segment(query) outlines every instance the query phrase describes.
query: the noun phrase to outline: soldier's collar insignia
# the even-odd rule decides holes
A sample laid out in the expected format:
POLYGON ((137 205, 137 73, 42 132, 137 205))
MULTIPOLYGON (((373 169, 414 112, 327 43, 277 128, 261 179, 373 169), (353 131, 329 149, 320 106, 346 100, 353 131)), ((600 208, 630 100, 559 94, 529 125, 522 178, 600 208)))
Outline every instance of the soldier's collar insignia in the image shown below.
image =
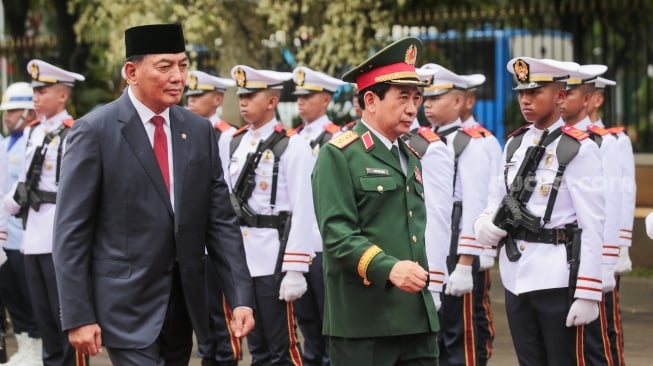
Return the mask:
POLYGON ((410 65, 414 65, 416 63, 417 55, 418 51, 416 45, 412 44, 407 48, 405 56, 405 63, 410 65))
POLYGON ((525 60, 519 59, 513 64, 514 74, 519 82, 524 83, 528 83, 530 78, 529 64, 524 61, 525 60))
POLYGON ((366 131, 361 137, 363 144, 366 150, 367 151, 371 150, 374 146, 374 142, 371 134, 370 131, 366 131))

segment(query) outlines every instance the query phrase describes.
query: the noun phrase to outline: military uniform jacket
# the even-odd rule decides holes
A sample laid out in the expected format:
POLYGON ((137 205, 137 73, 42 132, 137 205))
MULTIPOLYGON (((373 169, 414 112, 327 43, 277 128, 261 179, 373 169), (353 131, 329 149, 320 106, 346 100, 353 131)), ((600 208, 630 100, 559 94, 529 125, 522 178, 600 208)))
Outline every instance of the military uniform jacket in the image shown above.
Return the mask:
POLYGON ((588 116, 583 119, 574 126, 574 127, 582 131, 586 131, 600 137, 599 153, 601 158, 602 172, 602 177, 601 184, 596 184, 595 187, 600 189, 604 194, 604 213, 603 245, 602 254, 604 264, 615 264, 618 258, 620 246, 619 245, 619 236, 621 223, 622 197, 621 171, 619 157, 619 148, 615 137, 607 130, 598 126, 593 126, 588 116))
MULTIPOLYGON (((10 190, 14 183, 18 180, 23 168, 26 142, 26 135, 24 134, 17 139, 12 146, 8 149, 10 137, 4 138, 0 143, 0 156, 2 156, 0 166, 2 170, 1 174, 5 180, 0 187, 2 191, 0 196, 4 196, 10 190)), ((5 249, 19 250, 22 242, 22 234, 23 230, 21 220, 0 209, 0 230, 6 230, 6 240, 4 244, 5 249)))
MULTIPOLYGON (((272 150, 265 150, 256 169, 255 181, 256 185, 248 202, 250 206, 257 214, 268 215, 277 215, 282 211, 292 212, 291 228, 283 261, 282 272, 289 270, 307 272, 313 253, 312 249, 321 239, 312 232, 315 219, 311 195, 310 176, 314 161, 309 145, 305 140, 293 134, 290 138, 287 147, 280 158, 279 173, 275 208, 270 206, 273 166, 275 158, 272 150)), ((241 226, 248 266, 252 277, 273 275, 280 244, 277 229, 241 226)), ((261 140, 267 139, 274 131, 275 126, 279 124, 275 118, 256 130, 248 128, 231 158, 229 173, 232 186, 236 183, 248 154, 254 152, 261 140)))
MULTIPOLYGON (((56 204, 43 203, 37 212, 30 206, 23 238, 22 249, 25 254, 46 254, 52 252, 53 229, 56 204)), ((35 152, 42 144, 46 134, 59 128, 65 120, 71 120, 71 117, 65 110, 47 120, 44 116, 38 123, 34 123, 25 129, 24 134, 29 137, 26 144, 25 155, 23 166, 19 181, 25 181, 27 172, 35 152)), ((59 157, 59 144, 63 143, 59 136, 55 136, 51 141, 46 152, 38 187, 40 191, 57 192, 58 186, 56 179, 57 161, 59 157)))
POLYGON ((216 112, 209 120, 215 128, 219 135, 218 140, 218 148, 221 162, 224 169, 225 182, 229 182, 229 175, 227 169, 229 161, 229 148, 231 137, 236 130, 236 128, 232 126, 227 122, 221 119, 216 112))
MULTIPOLYGON (((454 183, 454 190, 453 195, 454 201, 462 201, 463 207, 457 253, 461 255, 481 255, 484 250, 484 246, 477 242, 473 229, 473 223, 486 206, 488 194, 488 183, 491 172, 491 163, 490 156, 486 154, 483 138, 480 134, 474 134, 458 159, 458 165, 454 183)), ((447 141, 447 145, 453 156, 454 150, 454 142, 457 134, 475 131, 471 129, 459 129, 443 137, 447 141)), ((452 123, 441 127, 440 130, 461 127, 461 121, 458 119, 452 123)))
MULTIPOLYGON (((612 161, 615 166, 620 169, 619 177, 621 177, 620 184, 616 187, 621 188, 616 193, 621 193, 621 202, 622 206, 621 211, 619 234, 619 246, 630 247, 632 243, 632 234, 634 217, 634 213, 636 205, 636 192, 635 169, 635 164, 632 144, 630 138, 625 132, 624 127, 612 127, 607 130, 616 138, 618 149, 618 157, 614 157, 612 161)), ((601 119, 592 124, 603 128, 605 127, 601 119)))
MULTIPOLYGON (((582 231, 582 239, 579 272, 575 297, 600 301, 602 296, 601 275, 601 257, 604 203, 603 194, 595 189, 592 183, 601 180, 601 160, 597 145, 587 137, 580 140, 581 145, 577 155, 568 165, 562 179, 550 222, 544 228, 562 228, 566 224, 577 222, 582 231)), ((569 273, 565 246, 540 243, 534 243, 517 240, 517 246, 521 253, 521 259, 511 263, 505 254, 505 248, 501 248, 500 261, 500 272, 504 288, 516 295, 533 291, 568 287, 569 273)), ((527 205, 527 209, 536 216, 544 216, 550 192, 558 167, 558 161, 555 153, 560 137, 549 145, 536 171, 537 185, 527 205)), ((543 132, 530 126, 525 133, 521 143, 506 166, 508 170, 507 184, 511 184, 529 146, 538 142, 543 132)), ((506 193, 506 184, 493 184, 491 190, 486 214, 493 215, 506 193)), ((560 118, 555 124, 549 127, 549 132, 564 125, 560 118)))
POLYGON ((439 326, 435 306, 426 286, 421 292, 410 294, 395 287, 388 279, 393 265, 400 260, 415 261, 426 269, 428 265, 424 239, 426 215, 420 159, 399 140, 400 149, 407 160, 407 175, 404 174, 398 160, 375 134, 363 123, 358 123, 353 129, 333 139, 321 149, 312 179, 316 214, 324 242, 323 260, 325 283, 325 305, 323 331, 325 335, 351 338, 388 336, 438 331, 439 326))

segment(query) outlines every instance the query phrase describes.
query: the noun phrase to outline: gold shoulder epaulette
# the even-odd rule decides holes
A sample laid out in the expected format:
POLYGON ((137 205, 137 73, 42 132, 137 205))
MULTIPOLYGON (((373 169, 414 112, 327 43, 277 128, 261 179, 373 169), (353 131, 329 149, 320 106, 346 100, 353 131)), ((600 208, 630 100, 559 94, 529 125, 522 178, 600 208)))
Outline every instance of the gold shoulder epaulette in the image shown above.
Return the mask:
POLYGON ((579 141, 581 141, 585 139, 590 136, 588 134, 582 131, 571 126, 565 126, 563 127, 562 128, 562 132, 567 135, 579 141))
POLYGON ((588 131, 597 135, 603 136, 609 134, 610 132, 606 129, 596 125, 592 125, 588 127, 588 131))
POLYGON ((430 143, 434 142, 439 141, 441 140, 440 136, 435 133, 431 128, 425 127, 419 127, 417 133, 421 136, 428 142, 430 143))
POLYGON ((339 148, 340 149, 344 149, 344 148, 352 143, 359 138, 359 137, 358 133, 352 130, 349 130, 335 137, 329 141, 329 143, 339 148))
POLYGON ((324 126, 324 130, 329 133, 331 134, 335 134, 335 133, 340 131, 341 129, 341 127, 333 123, 329 123, 324 126))
POLYGON ((67 119, 62 121, 62 124, 69 128, 73 128, 72 127, 75 121, 74 119, 67 119))
POLYGON ((466 134, 473 138, 479 138, 484 137, 476 127, 464 127, 460 130, 466 134))
POLYGON ((232 136, 234 137, 239 135, 243 133, 248 130, 249 124, 245 124, 237 130, 236 130, 232 136))

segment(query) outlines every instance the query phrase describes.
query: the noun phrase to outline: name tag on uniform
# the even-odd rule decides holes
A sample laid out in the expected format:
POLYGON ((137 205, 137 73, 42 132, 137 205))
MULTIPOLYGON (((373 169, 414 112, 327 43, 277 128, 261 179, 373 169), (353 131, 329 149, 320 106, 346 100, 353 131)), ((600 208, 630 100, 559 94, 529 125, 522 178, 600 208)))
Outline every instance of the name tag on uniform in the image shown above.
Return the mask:
POLYGON ((371 175, 386 176, 390 175, 389 174, 387 169, 377 168, 371 168, 367 167, 366 169, 365 167, 366 173, 366 174, 371 175))

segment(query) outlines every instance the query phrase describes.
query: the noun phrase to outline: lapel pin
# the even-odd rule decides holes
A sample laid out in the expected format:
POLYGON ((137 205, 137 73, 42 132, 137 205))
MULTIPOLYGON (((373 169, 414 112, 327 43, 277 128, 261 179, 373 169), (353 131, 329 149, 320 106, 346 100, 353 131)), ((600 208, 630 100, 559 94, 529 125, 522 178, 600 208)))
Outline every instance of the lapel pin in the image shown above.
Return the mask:
POLYGON ((187 136, 186 133, 182 133, 181 136, 182 140, 186 140, 187 136))

